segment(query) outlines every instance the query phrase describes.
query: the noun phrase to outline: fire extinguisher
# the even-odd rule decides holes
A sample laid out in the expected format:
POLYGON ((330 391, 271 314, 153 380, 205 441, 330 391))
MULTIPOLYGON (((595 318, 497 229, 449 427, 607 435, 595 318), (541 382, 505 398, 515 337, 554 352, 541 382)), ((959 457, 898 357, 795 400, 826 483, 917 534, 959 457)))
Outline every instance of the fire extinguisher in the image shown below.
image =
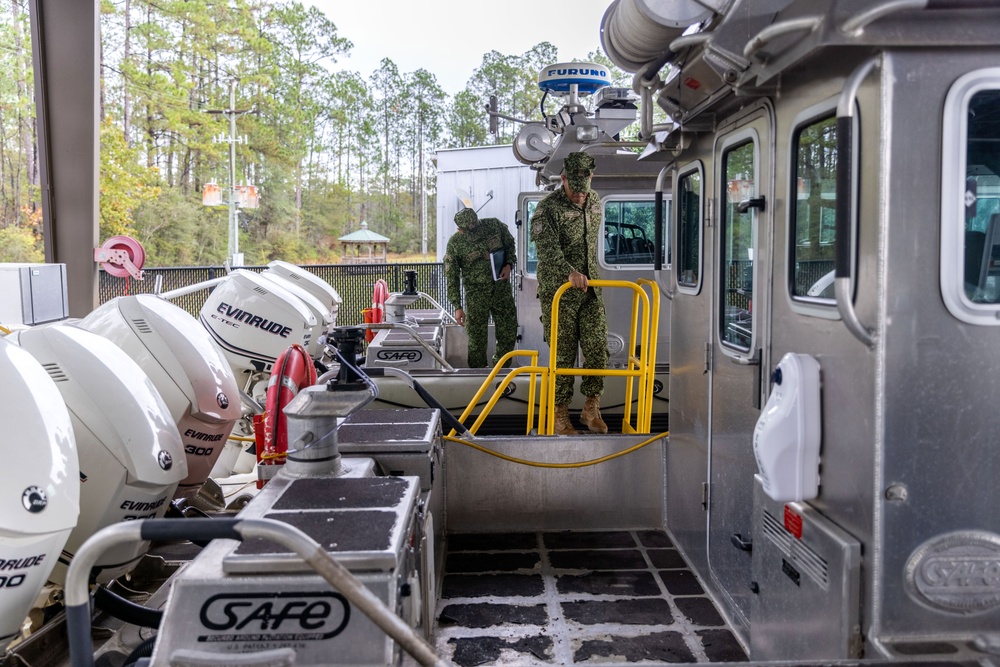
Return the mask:
POLYGON ((293 344, 280 355, 274 364, 267 389, 264 415, 262 420, 263 444, 259 435, 257 439, 258 479, 257 485, 260 489, 278 470, 272 466, 283 465, 288 446, 287 422, 283 409, 301 389, 315 384, 317 379, 316 370, 311 358, 301 345, 293 344))

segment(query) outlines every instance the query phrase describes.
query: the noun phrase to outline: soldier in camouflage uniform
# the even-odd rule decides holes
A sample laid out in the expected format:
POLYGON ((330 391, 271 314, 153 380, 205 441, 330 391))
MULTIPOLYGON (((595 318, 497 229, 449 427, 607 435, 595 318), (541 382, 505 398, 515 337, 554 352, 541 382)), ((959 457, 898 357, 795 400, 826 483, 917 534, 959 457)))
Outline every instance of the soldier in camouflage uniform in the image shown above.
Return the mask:
POLYGON ((466 327, 468 335, 468 367, 473 368, 485 367, 487 363, 488 323, 491 313, 495 327, 496 349, 492 360, 493 366, 504 355, 515 348, 517 329, 517 317, 509 277, 515 262, 515 243, 506 225, 496 218, 479 219, 474 210, 465 207, 456 214, 455 219, 458 230, 448 241, 444 262, 448 286, 448 300, 455 306, 457 323, 466 327), (505 250, 505 261, 498 279, 494 281, 489 254, 500 249, 505 250), (463 307, 461 286, 464 282, 466 301, 463 307))
MULTIPOLYGON (((593 157, 581 152, 573 152, 566 157, 562 176, 562 187, 545 197, 538 205, 531 219, 531 238, 536 243, 538 260, 537 274, 545 341, 549 343, 553 297, 558 288, 568 281, 573 286, 561 296, 558 322, 557 367, 574 367, 579 346, 584 355, 584 369, 606 369, 608 364, 607 321, 600 288, 591 287, 588 281, 600 279, 597 257, 597 250, 602 218, 600 197, 589 187, 595 165, 593 157)), ((603 387, 603 376, 582 376, 581 391, 587 398, 580 420, 593 432, 606 433, 608 429, 601 417, 599 405, 603 387)), ((576 432, 569 418, 568 406, 573 397, 575 376, 560 376, 556 378, 555 403, 555 434, 572 434, 576 432)))

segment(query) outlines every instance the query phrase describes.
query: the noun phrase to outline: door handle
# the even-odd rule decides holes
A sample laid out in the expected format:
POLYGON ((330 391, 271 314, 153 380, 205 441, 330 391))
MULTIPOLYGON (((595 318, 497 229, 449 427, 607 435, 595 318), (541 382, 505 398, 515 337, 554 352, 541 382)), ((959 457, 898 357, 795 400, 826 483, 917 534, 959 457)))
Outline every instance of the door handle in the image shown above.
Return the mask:
POLYGON ((744 538, 740 533, 736 533, 731 536, 731 541, 734 546, 742 551, 748 552, 752 552, 752 539, 748 537, 744 538))

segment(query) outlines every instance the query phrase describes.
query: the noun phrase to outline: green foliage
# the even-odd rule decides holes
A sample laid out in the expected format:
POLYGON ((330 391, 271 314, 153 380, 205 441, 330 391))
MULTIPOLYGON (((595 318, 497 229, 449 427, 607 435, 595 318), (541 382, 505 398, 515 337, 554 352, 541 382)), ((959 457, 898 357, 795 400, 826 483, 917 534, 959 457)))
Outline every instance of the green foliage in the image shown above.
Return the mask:
POLYGON ((33 263, 44 261, 44 253, 40 247, 39 238, 28 228, 17 226, 8 226, 0 230, 0 262, 33 263))
POLYGON ((157 197, 160 192, 160 181, 157 167, 142 167, 138 161, 138 150, 128 147, 120 129, 107 117, 101 124, 100 179, 100 235, 102 239, 117 235, 136 235, 133 213, 138 206, 157 197))

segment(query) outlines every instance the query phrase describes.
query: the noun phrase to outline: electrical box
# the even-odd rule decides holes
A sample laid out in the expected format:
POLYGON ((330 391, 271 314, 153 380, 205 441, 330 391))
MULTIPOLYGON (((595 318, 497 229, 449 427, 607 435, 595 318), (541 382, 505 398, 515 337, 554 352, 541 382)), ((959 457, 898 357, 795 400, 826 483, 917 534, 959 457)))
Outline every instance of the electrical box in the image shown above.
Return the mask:
POLYGON ((34 325, 61 320, 68 317, 68 303, 66 283, 66 268, 64 264, 0 263, 0 324, 9 325, 34 325))

